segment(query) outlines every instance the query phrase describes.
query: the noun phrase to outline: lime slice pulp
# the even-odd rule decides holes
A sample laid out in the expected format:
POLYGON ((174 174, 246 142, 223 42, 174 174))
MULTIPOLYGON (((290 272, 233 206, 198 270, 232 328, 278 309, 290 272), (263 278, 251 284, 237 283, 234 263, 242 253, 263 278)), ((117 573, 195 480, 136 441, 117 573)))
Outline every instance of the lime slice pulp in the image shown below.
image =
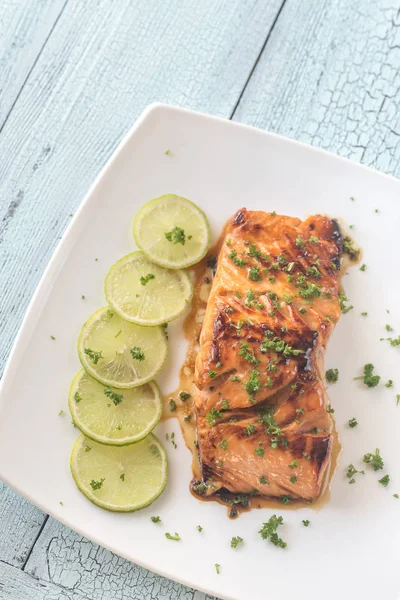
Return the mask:
POLYGON ((83 326, 78 341, 78 354, 82 365, 90 375, 105 385, 126 389, 141 385, 151 380, 161 368, 167 356, 167 342, 163 327, 145 327, 127 322, 109 307, 104 307, 93 314, 83 326))
POLYGON ((113 265, 106 278, 105 285, 105 293, 107 300, 114 310, 123 318, 131 322, 147 326, 158 325, 172 320, 179 316, 185 309, 192 297, 192 285, 188 274, 182 270, 173 270, 162 267, 150 261, 143 252, 138 251, 126 256, 113 265))
POLYGON ((69 393, 69 407, 74 424, 88 437, 103 444, 116 445, 125 445, 137 442, 144 438, 155 426, 161 418, 162 410, 161 394, 156 383, 152 381, 141 386, 125 390, 105 386, 93 379, 83 368, 76 376, 71 385, 69 393))
POLYGON ((151 260, 167 268, 176 269, 188 267, 201 260, 206 253, 210 245, 211 237, 210 228, 205 214, 193 203, 185 198, 172 194, 168 194, 147 202, 137 215, 134 222, 134 236, 136 243, 146 254, 151 260))
POLYGON ((127 446, 117 447, 100 444, 82 435, 77 440, 72 451, 70 465, 73 477, 80 491, 91 501, 98 506, 111 511, 127 512, 134 511, 149 505, 163 492, 167 481, 168 467, 166 452, 156 435, 150 434, 140 442, 127 446))

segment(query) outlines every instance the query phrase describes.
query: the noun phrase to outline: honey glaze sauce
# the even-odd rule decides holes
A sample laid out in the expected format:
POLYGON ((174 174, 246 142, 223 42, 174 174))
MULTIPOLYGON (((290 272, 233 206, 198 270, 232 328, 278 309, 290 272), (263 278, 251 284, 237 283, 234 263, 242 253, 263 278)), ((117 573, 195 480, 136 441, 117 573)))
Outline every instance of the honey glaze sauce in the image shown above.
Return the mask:
MULTIPOLYGON (((335 422, 332 418, 334 424, 332 434, 333 441, 330 467, 326 472, 323 490, 317 500, 311 503, 301 499, 293 500, 284 505, 279 498, 274 498, 258 495, 236 495, 226 491, 220 491, 208 497, 201 496, 193 491, 193 482, 201 479, 201 470, 197 449, 195 419, 193 404, 195 369, 195 361, 199 346, 199 340, 208 299, 211 289, 216 261, 224 236, 224 229, 216 244, 208 253, 206 257, 191 269, 193 277, 194 292, 190 311, 185 320, 183 325, 185 337, 189 344, 185 360, 180 370, 178 389, 164 396, 163 401, 163 421, 172 417, 178 418, 181 429, 186 445, 192 454, 192 463, 193 479, 190 486, 191 492, 197 499, 208 502, 213 501, 227 506, 229 518, 235 518, 242 513, 254 508, 266 508, 278 510, 295 510, 300 508, 309 507, 319 511, 330 499, 330 487, 332 479, 337 467, 341 446, 335 422)), ((361 252, 358 248, 357 260, 345 256, 342 262, 341 279, 347 272, 348 268, 358 262, 361 252)))

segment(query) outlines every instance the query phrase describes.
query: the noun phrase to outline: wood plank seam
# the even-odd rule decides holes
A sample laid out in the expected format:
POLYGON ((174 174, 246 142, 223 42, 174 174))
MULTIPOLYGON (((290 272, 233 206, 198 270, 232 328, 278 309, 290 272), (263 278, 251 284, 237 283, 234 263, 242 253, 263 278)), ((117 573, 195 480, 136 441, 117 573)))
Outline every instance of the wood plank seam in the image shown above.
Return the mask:
POLYGON ((50 30, 43 43, 24 80, 8 112, 5 117, 3 122, 0 127, 0 134, 1 134, 15 106, 33 71, 43 51, 49 40, 67 5, 69 0, 65 0, 64 4, 61 9, 50 30))
POLYGON ((229 118, 231 120, 232 120, 250 81, 264 52, 267 46, 274 29, 277 23, 284 8, 285 4, 287 0, 283 0, 283 1, 269 30, 263 44, 257 57, 252 67, 241 91, 238 97, 237 101, 229 118))
POLYGON ((26 556, 25 560, 21 568, 24 572, 26 565, 39 538, 50 516, 46 514, 42 524, 37 533, 26 556))

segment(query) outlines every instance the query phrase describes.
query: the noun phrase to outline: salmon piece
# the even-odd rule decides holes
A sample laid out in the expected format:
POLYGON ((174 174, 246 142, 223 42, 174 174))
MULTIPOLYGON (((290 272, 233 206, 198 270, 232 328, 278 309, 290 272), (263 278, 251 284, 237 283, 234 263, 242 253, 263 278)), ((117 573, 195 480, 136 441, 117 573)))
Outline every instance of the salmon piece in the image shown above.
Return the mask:
POLYGON ((341 314, 338 296, 342 239, 338 222, 323 215, 315 215, 305 220, 241 208, 227 225, 200 337, 200 349, 196 359, 194 405, 196 420, 198 450, 203 481, 194 488, 208 496, 223 491, 239 494, 255 494, 313 501, 321 494, 331 462, 333 421, 330 413, 325 383, 324 354, 328 339, 341 314))

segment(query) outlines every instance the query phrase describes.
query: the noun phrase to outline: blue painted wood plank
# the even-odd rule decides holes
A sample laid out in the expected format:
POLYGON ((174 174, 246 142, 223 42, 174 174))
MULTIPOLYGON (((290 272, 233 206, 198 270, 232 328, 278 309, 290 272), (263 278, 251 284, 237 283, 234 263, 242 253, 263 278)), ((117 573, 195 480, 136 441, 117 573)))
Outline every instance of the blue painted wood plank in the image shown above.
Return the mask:
POLYGON ((4 562, 17 567, 22 568, 37 537, 44 522, 45 516, 41 511, 27 501, 10 490, 4 484, 0 483, 0 561, 4 562))
POLYGON ((65 0, 17 0, 2 0, 0 11, 0 131, 21 89, 64 6, 65 0))
POLYGON ((400 101, 400 16, 398 3, 387 0, 310 0, 306 2, 287 0, 260 60, 239 104, 233 119, 298 139, 335 152, 400 177, 400 113, 398 109, 400 101))
POLYGON ((0 562, 0 600, 83 600, 81 596, 69 590, 64 590, 49 582, 40 580, 20 570, 6 564, 0 562))
POLYGON ((25 572, 39 578, 41 581, 53 583, 66 591, 73 591, 86 599, 105 600, 153 600, 213 600, 201 593, 154 574, 117 556, 82 537, 50 518, 36 544, 25 568, 25 572))

